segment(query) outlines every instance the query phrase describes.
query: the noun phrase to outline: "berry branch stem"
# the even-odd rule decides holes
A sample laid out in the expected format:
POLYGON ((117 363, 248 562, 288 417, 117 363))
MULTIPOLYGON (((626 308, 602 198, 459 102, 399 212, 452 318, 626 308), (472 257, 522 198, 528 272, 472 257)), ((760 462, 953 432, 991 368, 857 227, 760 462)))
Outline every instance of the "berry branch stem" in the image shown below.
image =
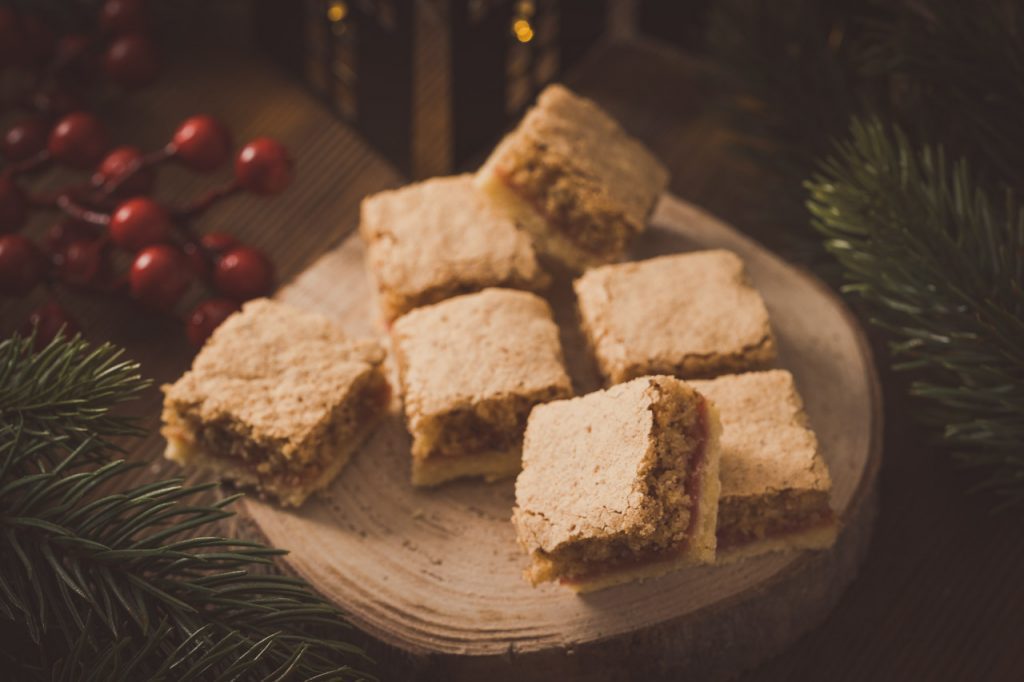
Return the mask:
POLYGON ((101 196, 110 197, 117 195, 129 182, 139 177, 140 173, 146 170, 153 169, 173 157, 173 152, 168 145, 160 149, 133 160, 121 173, 107 179, 100 176, 95 176, 101 181, 98 185, 98 189, 101 196))
POLYGON ((179 224, 185 224, 208 210, 217 203, 233 195, 240 193, 242 189, 241 185, 235 180, 224 185, 208 191, 200 196, 189 205, 171 213, 179 224))
POLYGON ((57 197, 55 202, 56 206, 71 218, 78 221, 99 226, 107 226, 110 222, 110 215, 106 213, 90 210, 75 202, 69 191, 61 194, 57 197))
POLYGON ((43 149, 32 156, 19 162, 12 163, 5 167, 2 172, 4 176, 14 179, 16 177, 43 170, 49 166, 51 159, 49 152, 43 149))

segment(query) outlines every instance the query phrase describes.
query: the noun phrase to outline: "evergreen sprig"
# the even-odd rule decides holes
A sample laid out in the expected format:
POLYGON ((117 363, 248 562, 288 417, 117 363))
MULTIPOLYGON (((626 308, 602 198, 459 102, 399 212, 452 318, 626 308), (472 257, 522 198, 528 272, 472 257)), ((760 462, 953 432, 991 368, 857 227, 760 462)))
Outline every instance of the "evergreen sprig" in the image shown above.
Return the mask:
POLYGON ((950 448, 959 460, 983 473, 983 488, 1000 492, 1007 503, 1024 501, 1022 330, 1021 211, 1006 188, 1024 192, 1024 139, 1017 112, 1024 108, 1024 11, 1012 0, 968 4, 957 0, 922 0, 904 3, 852 0, 824 4, 803 0, 716 0, 710 40, 717 58, 731 68, 735 104, 753 100, 755 106, 733 106, 731 119, 755 157, 787 191, 771 191, 772 213, 793 226, 786 254, 810 262, 829 282, 845 276, 848 291, 860 296, 870 317, 888 333, 896 368, 912 373, 911 393, 921 398, 908 418, 922 417, 939 443, 950 448), (835 260, 814 258, 823 233, 835 260), (800 187, 810 190, 811 221, 804 209, 807 198, 800 187), (891 122, 889 129, 868 115, 891 122))
MULTIPOLYGON (((97 442, 87 448, 91 452, 104 448, 116 448, 110 439, 117 436, 141 435, 141 431, 132 420, 110 411, 117 405, 134 398, 150 384, 141 379, 138 363, 122 359, 123 351, 107 343, 96 347, 78 337, 34 351, 34 339, 15 336, 0 342, 0 420, 5 432, 15 434, 17 438, 33 440, 38 452, 19 449, 10 463, 17 466, 26 463, 39 467, 52 465, 53 448, 44 446, 65 441, 77 448, 91 440, 97 442)), ((0 447, 13 448, 14 440, 3 442, 0 447)), ((84 463, 84 452, 77 462, 84 463)))
POLYGON ((926 400, 925 419, 935 425, 961 462, 985 472, 983 487, 1005 494, 1007 502, 1024 502, 1024 274, 1024 213, 1009 192, 999 202, 983 190, 969 173, 966 162, 948 163, 942 148, 924 147, 918 150, 899 129, 889 130, 877 120, 853 122, 849 139, 841 143, 807 185, 813 224, 827 238, 826 247, 843 265, 848 282, 845 289, 863 299, 875 323, 889 332, 895 368, 914 372, 913 394, 926 400))
POLYGON ((314 593, 305 582, 271 572, 272 561, 285 552, 256 543, 208 534, 210 525, 230 517, 235 496, 210 505, 199 500, 211 486, 186 486, 177 478, 128 487, 126 477, 137 465, 109 457, 116 452, 109 438, 139 433, 135 423, 110 411, 145 388, 136 364, 122 360, 120 351, 109 345, 91 348, 82 340, 59 339, 37 353, 28 339, 15 337, 0 344, 0 629, 0 665, 18 680, 218 680, 263 679, 345 680, 369 678, 356 667, 367 663, 359 648, 347 643, 351 632, 339 611, 314 593))

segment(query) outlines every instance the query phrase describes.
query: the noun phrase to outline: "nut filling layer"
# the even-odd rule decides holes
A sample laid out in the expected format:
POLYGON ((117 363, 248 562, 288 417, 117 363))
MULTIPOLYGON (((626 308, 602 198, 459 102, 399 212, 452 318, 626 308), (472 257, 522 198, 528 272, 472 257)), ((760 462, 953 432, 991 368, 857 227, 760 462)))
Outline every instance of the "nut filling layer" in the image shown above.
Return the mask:
POLYGON ((498 400, 482 401, 476 404, 455 409, 431 418, 428 425, 422 428, 416 454, 424 459, 474 456, 478 453, 499 452, 521 447, 524 428, 531 409, 536 403, 564 397, 565 392, 555 387, 528 395, 509 396, 498 400))
POLYGON ((723 498, 720 502, 718 521, 717 540, 719 549, 728 550, 762 540, 782 537, 816 528, 825 527, 835 523, 835 515, 829 506, 829 491, 796 491, 788 490, 757 498, 723 498))
MULTIPOLYGON (((495 174, 508 189, 528 205, 548 223, 551 228, 560 233, 577 247, 591 254, 596 258, 611 259, 624 251, 632 231, 622 229, 626 218, 622 213, 604 210, 587 209, 575 201, 573 192, 568 189, 572 177, 567 167, 530 160, 510 173, 496 167, 495 174)), ((543 144, 536 144, 538 158, 543 156, 543 144)), ((581 182, 577 176, 575 182, 581 182)))

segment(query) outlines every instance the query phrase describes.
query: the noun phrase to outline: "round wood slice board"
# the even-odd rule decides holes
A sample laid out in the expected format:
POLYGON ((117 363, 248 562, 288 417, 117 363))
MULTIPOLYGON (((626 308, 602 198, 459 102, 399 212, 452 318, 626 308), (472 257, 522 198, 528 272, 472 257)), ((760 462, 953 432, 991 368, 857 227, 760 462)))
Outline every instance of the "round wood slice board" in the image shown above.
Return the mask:
MULTIPOLYGON (((364 633, 385 679, 455 680, 550 679, 669 679, 685 674, 708 678, 727 678, 782 650, 823 619, 854 575, 866 549, 875 512, 875 485, 880 457, 881 405, 877 376, 865 337, 841 301, 813 277, 788 265, 727 225, 677 198, 665 195, 633 252, 636 258, 707 248, 726 248, 740 254, 767 304, 779 345, 779 366, 792 370, 834 481, 832 503, 844 526, 834 549, 823 552, 773 554, 729 565, 691 568, 655 580, 579 595, 554 584, 533 588, 521 576, 528 559, 516 544, 510 515, 514 500, 513 480, 490 484, 466 480, 424 491, 410 486, 410 443, 398 406, 325 493, 294 512, 251 497, 242 502, 248 525, 273 545, 291 550, 283 563, 344 609, 364 633)), ((357 235, 315 263, 279 294, 282 300, 335 317, 354 335, 383 335, 357 235)), ((556 282, 549 295, 562 331, 565 354, 578 394, 599 388, 575 322, 569 278, 556 282)))

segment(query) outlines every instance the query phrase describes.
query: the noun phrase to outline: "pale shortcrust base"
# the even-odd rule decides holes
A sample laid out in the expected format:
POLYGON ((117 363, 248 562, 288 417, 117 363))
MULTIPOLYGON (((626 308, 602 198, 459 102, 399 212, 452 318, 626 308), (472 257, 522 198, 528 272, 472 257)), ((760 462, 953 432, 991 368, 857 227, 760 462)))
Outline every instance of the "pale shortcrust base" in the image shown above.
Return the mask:
POLYGON ((773 552, 780 552, 806 550, 818 550, 827 549, 834 545, 838 532, 838 523, 834 522, 829 524, 816 526, 805 530, 743 544, 727 549, 718 551, 716 564, 726 564, 773 552))
MULTIPOLYGON (((474 181, 478 189, 487 196, 530 235, 536 250, 553 258, 575 271, 581 272, 589 267, 607 263, 609 259, 601 258, 578 247, 556 230, 552 229, 545 218, 541 215, 526 201, 510 189, 495 170, 491 164, 485 164, 476 174, 474 181)), ((499 156, 495 151, 491 158, 499 156)))
POLYGON ((670 558, 646 563, 639 565, 606 572, 589 579, 574 581, 563 581, 559 583, 577 593, 588 593, 632 582, 640 582, 657 578, 684 568, 708 563, 697 558, 690 551, 684 551, 670 558))
POLYGON ((332 443, 324 444, 331 450, 333 457, 318 477, 299 487, 279 485, 272 481, 261 480, 255 473, 229 459, 213 455, 197 445, 186 436, 166 434, 167 442, 164 457, 182 466, 192 466, 207 470, 218 477, 229 480, 237 485, 254 488, 262 494, 273 496, 283 506, 300 507, 311 494, 327 487, 347 464, 355 450, 360 446, 380 420, 379 416, 369 421, 354 434, 342 434, 332 443))
POLYGON ((457 457, 436 457, 424 459, 413 459, 411 483, 415 486, 426 487, 435 486, 454 479, 472 477, 482 477, 487 483, 517 475, 521 468, 521 448, 511 450, 468 455, 457 457))

